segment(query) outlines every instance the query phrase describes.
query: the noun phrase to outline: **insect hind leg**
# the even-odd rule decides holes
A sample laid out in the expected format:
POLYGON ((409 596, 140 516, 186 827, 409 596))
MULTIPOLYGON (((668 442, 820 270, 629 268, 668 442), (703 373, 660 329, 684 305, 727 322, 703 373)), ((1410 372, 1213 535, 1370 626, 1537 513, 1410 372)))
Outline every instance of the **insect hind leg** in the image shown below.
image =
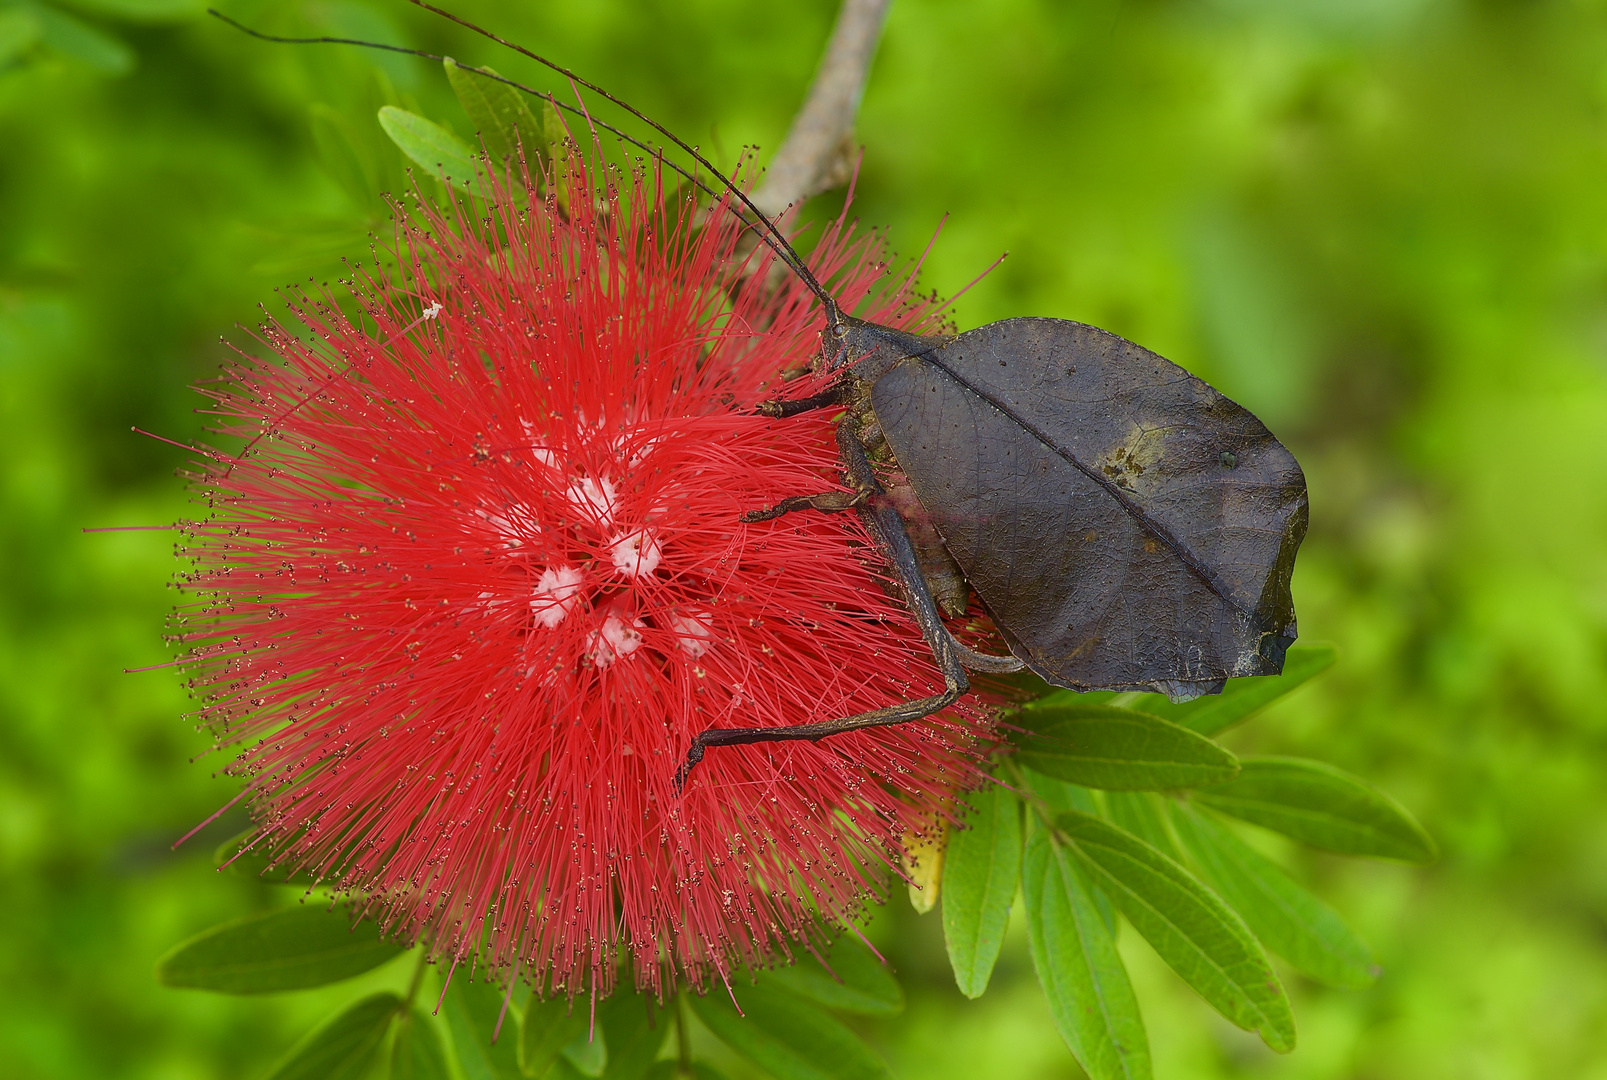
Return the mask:
POLYGON ((726 729, 707 729, 695 737, 686 759, 678 770, 674 781, 677 793, 682 791, 691 769, 702 760, 708 747, 805 740, 815 742, 832 735, 875 727, 895 725, 915 721, 945 708, 959 698, 968 687, 956 662, 960 680, 946 679, 948 684, 943 693, 829 721, 764 728, 726 729))

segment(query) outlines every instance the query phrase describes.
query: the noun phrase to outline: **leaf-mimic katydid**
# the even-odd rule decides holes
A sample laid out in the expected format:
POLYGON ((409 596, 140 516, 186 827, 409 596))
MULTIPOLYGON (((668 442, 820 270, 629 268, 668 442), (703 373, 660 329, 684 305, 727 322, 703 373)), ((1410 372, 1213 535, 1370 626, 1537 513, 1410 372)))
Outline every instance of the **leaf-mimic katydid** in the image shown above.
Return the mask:
MULTIPOLYGON (((811 397, 769 402, 760 411, 780 419, 816 409, 836 409, 845 490, 804 493, 743 516, 755 524, 796 512, 857 512, 878 545, 944 678, 944 689, 931 696, 824 722, 760 728, 712 728, 697 734, 676 777, 679 787, 710 747, 828 737, 845 731, 913 721, 949 706, 970 689, 967 671, 1006 673, 1027 668, 1051 684, 1074 690, 1155 690, 1178 701, 1220 691, 1226 678, 1278 674, 1297 631, 1289 583, 1309 516, 1305 480, 1295 458, 1253 415, 1177 365, 1125 339, 1079 322, 1031 316, 1006 319, 951 337, 920 336, 846 315, 773 222, 694 148, 632 107, 562 66, 421 0, 411 1, 540 63, 625 110, 685 151, 743 205, 757 234, 818 298, 827 316, 816 366, 837 376, 826 390, 811 397), (1006 643, 1010 656, 980 654, 955 640, 941 616, 963 614, 972 591, 1006 643), (889 490, 884 475, 907 479, 889 490)), ((443 59, 417 50, 337 38, 269 40, 354 44, 443 59)), ((586 121, 648 151, 654 149, 587 114, 586 121)), ((464 68, 533 94, 539 92, 493 73, 464 68)))

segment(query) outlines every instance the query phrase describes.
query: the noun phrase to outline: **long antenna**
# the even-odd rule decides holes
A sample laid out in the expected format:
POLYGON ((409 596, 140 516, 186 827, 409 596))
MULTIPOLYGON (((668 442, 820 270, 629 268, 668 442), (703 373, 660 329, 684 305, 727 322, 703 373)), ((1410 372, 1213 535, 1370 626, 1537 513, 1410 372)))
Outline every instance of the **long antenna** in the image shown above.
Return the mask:
MULTIPOLYGON (((410 1, 543 65, 621 107, 675 144, 704 168, 757 219, 763 228, 753 225, 760 239, 795 273, 826 308, 829 328, 839 338, 844 332, 839 305, 818 281, 784 235, 735 183, 686 142, 632 106, 554 62, 502 38, 462 18, 420 0, 410 1)), ((580 117, 658 159, 713 198, 719 194, 699 177, 662 156, 659 150, 609 124, 591 117, 584 109, 558 102, 554 97, 515 80, 479 68, 465 67, 465 71, 502 83, 580 117)), ((208 14, 254 38, 275 43, 296 44, 339 44, 392 52, 439 62, 445 57, 419 49, 357 39, 330 36, 290 37, 267 34, 245 25, 215 9, 208 8, 208 14)))
MULTIPOLYGON (((697 176, 661 155, 660 150, 603 121, 592 118, 581 108, 558 101, 549 93, 544 93, 530 86, 482 68, 462 66, 461 70, 499 82, 544 101, 614 135, 659 160, 708 195, 718 198, 720 193, 697 176)), ((445 60, 444 56, 419 49, 357 39, 329 36, 291 37, 268 34, 251 28, 216 10, 208 8, 208 14, 249 36, 273 43, 298 44, 338 44, 391 52, 439 62, 445 60)), ((757 228, 743 219, 748 228, 757 228)), ((768 243, 768 237, 760 236, 768 243)))
POLYGON ((756 216, 776 243, 768 243, 798 275, 827 308, 829 328, 840 337, 845 331, 836 302, 813 275, 774 224, 751 200, 748 195, 703 157, 696 149, 659 123, 632 106, 559 64, 499 36, 465 19, 423 0, 409 0, 413 4, 449 20, 543 65, 595 93, 626 111, 668 139, 713 175, 719 176, 731 194, 756 216), (781 248, 785 248, 789 255, 782 255, 781 248))

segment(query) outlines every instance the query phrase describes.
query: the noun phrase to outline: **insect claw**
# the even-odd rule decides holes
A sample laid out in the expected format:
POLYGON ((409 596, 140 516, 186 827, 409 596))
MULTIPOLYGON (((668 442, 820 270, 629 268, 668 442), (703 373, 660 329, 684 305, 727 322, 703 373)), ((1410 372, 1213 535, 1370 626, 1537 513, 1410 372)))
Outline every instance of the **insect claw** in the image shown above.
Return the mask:
POLYGON ((688 752, 686 759, 677 770, 673 782, 674 789, 677 796, 683 795, 686 782, 693 767, 703 759, 705 752, 705 747, 699 740, 695 738, 688 752))

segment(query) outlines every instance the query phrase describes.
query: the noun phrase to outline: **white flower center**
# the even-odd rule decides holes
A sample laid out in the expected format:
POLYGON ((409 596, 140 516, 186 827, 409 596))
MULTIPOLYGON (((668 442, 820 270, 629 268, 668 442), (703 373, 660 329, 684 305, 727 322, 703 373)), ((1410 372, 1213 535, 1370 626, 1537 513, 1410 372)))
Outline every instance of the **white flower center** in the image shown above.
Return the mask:
POLYGON ((639 619, 633 619, 629 625, 617 616, 611 615, 605 619, 601 632, 592 632, 588 637, 588 649, 597 668, 605 668, 622 658, 629 656, 641 646, 643 638, 638 629, 645 624, 639 619))
POLYGON ((528 540, 539 538, 540 532, 534 509, 524 503, 511 503, 500 512, 477 510, 478 515, 498 533, 504 546, 510 548, 519 547, 528 540))
POLYGON ((575 607, 583 576, 580 570, 564 565, 542 571, 529 604, 536 624, 549 628, 558 626, 575 607))
POLYGON ((694 660, 705 654, 712 644, 713 615, 696 607, 670 615, 667 620, 669 628, 675 635, 680 648, 694 660))
POLYGON ((650 575, 655 571, 662 558, 662 551, 652 530, 644 529, 619 536, 610 542, 609 549, 613 565, 621 574, 633 580, 650 575))
POLYGON ((614 511, 617 501, 616 486, 605 476, 593 478, 587 477, 569 485, 568 500, 577 511, 589 518, 601 528, 612 524, 614 511))

